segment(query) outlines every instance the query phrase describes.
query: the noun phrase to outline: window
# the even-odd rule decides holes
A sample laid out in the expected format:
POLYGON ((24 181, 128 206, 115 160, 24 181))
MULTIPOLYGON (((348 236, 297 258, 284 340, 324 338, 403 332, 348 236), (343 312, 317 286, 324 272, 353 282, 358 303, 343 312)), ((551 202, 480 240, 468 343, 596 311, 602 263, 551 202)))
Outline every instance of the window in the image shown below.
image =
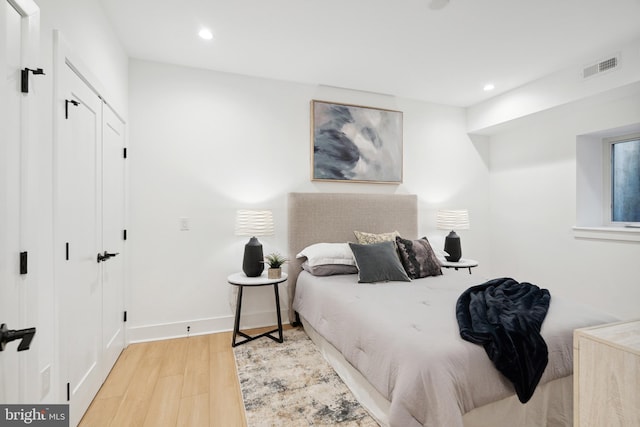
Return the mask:
POLYGON ((640 242, 640 122, 629 125, 576 136, 576 222, 573 235, 578 238, 640 242))
POLYGON ((622 225, 633 223, 640 225, 640 135, 633 135, 625 138, 607 140, 607 146, 609 153, 609 177, 611 184, 611 199, 609 215, 613 224, 622 225))

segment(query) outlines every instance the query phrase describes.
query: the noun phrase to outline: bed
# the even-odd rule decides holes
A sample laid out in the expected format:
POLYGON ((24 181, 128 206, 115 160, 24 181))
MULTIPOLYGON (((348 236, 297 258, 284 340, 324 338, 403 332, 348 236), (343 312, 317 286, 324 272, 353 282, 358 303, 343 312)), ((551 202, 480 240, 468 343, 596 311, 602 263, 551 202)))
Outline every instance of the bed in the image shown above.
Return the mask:
POLYGON ((455 315, 456 298, 466 289, 483 281, 481 277, 443 268, 443 275, 402 282, 367 284, 358 283, 358 274, 344 274, 319 277, 301 269, 304 258, 295 258, 302 250, 316 243, 341 243, 355 241, 354 230, 376 233, 398 232, 402 237, 418 239, 417 197, 413 195, 326 193, 290 193, 288 202, 289 250, 289 317, 300 321, 310 337, 359 400, 380 425, 469 427, 482 426, 571 426, 572 419, 572 333, 575 328, 610 322, 617 319, 554 296, 541 332, 549 348, 549 363, 532 398, 525 404, 520 403, 511 384, 494 368, 482 347, 462 340, 458 331, 455 315))

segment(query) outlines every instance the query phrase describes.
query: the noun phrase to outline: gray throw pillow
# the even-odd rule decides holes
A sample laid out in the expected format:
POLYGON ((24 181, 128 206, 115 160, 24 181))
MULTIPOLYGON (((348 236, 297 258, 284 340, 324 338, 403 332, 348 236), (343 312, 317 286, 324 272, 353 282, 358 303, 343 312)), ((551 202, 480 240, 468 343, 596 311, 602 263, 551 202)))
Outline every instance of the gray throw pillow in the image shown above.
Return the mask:
POLYGON ((371 244, 362 244, 348 243, 353 253, 358 269, 359 279, 359 283, 370 283, 390 281, 410 281, 398 256, 394 244, 390 241, 371 244))

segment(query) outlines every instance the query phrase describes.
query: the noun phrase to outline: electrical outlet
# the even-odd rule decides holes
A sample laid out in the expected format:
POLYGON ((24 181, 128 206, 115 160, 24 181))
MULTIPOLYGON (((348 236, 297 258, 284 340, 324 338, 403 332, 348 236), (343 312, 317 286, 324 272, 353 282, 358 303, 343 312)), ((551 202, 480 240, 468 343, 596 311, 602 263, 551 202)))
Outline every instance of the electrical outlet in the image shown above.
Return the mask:
POLYGON ((180 230, 182 231, 186 231, 190 230, 190 222, 188 217, 181 217, 180 220, 180 230))
POLYGON ((48 365, 41 371, 41 400, 45 399, 47 395, 48 395, 50 390, 51 372, 51 367, 52 366, 48 365))

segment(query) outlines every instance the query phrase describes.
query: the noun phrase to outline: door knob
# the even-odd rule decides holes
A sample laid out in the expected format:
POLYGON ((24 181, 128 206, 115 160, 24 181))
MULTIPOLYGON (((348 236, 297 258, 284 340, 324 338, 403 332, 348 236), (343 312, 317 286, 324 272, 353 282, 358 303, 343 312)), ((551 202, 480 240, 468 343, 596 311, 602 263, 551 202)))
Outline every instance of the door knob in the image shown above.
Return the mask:
POLYGON ((30 344, 36 332, 36 328, 30 328, 18 330, 9 330, 5 323, 0 326, 0 351, 4 350, 7 343, 15 340, 22 339, 16 351, 22 351, 30 349, 30 344))
POLYGON ((97 256, 97 262, 99 263, 108 260, 109 258, 117 256, 120 253, 109 253, 106 251, 102 252, 104 253, 98 253, 97 256))

